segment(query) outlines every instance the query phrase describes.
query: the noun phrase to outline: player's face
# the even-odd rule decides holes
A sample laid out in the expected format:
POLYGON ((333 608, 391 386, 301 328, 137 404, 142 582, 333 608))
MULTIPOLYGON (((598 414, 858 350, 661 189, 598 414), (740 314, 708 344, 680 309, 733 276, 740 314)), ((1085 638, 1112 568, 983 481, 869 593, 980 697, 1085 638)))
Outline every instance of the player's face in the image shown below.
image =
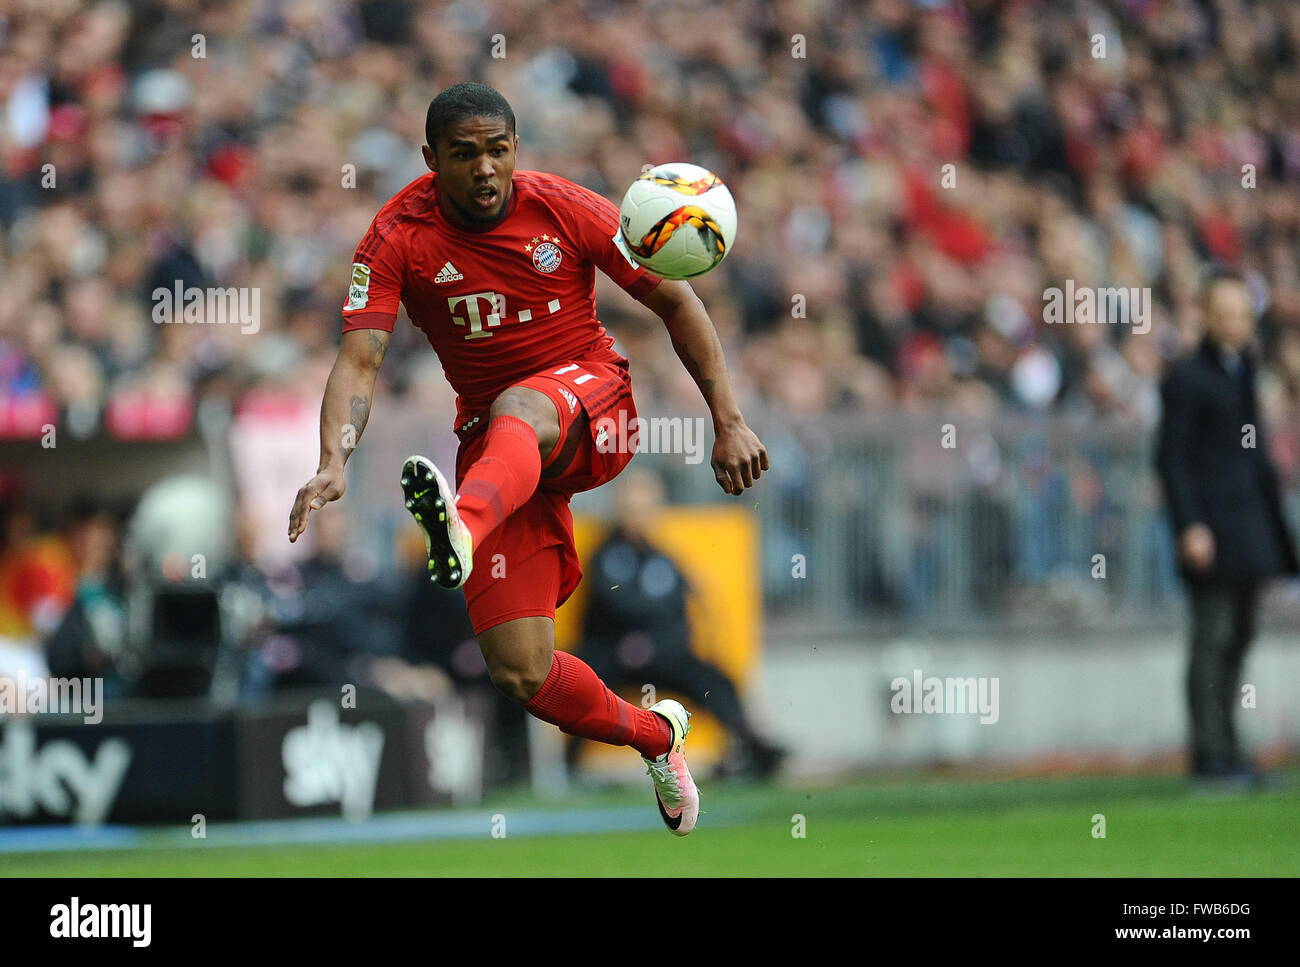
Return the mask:
POLYGON ((487 118, 472 118, 450 125, 439 137, 435 146, 424 146, 423 151, 427 166, 438 174, 439 197, 444 213, 453 221, 467 226, 482 227, 500 219, 510 195, 518 141, 502 120, 487 118))

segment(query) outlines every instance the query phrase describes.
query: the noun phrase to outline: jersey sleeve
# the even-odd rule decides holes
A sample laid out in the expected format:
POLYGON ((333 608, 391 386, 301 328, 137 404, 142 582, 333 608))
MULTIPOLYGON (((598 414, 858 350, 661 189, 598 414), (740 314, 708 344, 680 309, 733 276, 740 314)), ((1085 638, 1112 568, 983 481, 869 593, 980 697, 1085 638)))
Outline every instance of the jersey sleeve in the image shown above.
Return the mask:
POLYGON ((603 196, 577 185, 584 198, 570 207, 576 226, 578 244, 581 255, 593 263, 605 274, 635 298, 640 299, 657 287, 662 279, 648 271, 632 258, 621 235, 618 208, 603 196))
POLYGON ((381 329, 389 332, 393 331, 401 298, 403 263, 391 236, 381 235, 373 224, 357 248, 353 260, 347 300, 342 310, 344 332, 360 329, 381 329))

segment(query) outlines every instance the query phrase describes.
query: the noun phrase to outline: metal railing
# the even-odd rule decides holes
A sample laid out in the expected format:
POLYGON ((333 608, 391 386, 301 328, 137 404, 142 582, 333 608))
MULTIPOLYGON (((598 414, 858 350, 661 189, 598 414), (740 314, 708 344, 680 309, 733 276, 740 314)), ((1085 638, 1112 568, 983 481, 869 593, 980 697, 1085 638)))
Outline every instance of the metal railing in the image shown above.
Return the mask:
MULTIPOLYGON (((633 465, 659 471, 672 503, 748 502, 761 520, 763 597, 769 620, 805 628, 922 627, 948 631, 977 627, 1016 630, 1166 625, 1182 610, 1172 537, 1153 463, 1151 434, 1131 426, 1081 425, 1059 418, 1004 417, 992 424, 963 419, 888 418, 793 425, 775 420, 751 421, 769 449, 773 466, 757 487, 739 499, 720 493, 707 460, 691 464, 680 454, 639 452, 633 465)), ((448 461, 455 441, 419 414, 391 414, 381 441, 376 433, 367 440, 366 470, 355 477, 349 495, 368 517, 363 527, 385 566, 393 535, 405 522, 392 471, 412 449, 441 449, 448 461)), ((613 487, 575 496, 573 510, 604 514, 613 507, 613 487)))

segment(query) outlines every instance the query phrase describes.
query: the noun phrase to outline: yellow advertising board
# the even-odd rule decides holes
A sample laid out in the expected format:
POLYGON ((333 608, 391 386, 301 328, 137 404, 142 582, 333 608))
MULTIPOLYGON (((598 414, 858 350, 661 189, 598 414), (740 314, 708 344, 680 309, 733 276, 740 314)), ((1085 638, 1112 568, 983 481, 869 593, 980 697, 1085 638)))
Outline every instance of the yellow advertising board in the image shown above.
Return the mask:
MULTIPOLYGON (((742 696, 761 659, 761 610, 757 519, 747 507, 700 506, 663 508, 648 528, 655 545, 677 563, 693 590, 688 610, 692 631, 692 648, 698 657, 715 665, 735 683, 742 696)), ((676 692, 658 691, 655 698, 677 698, 693 713, 689 762, 706 768, 725 755, 726 732, 698 703, 676 692)), ((582 622, 586 611, 589 576, 556 614, 556 647, 581 655, 582 622)), ((628 763, 637 764, 624 750, 588 742, 582 757, 582 767, 600 771, 628 770, 628 763)), ((581 561, 589 561, 605 535, 608 525, 592 515, 574 514, 575 538, 581 561)), ((620 696, 634 704, 643 703, 640 687, 619 689, 620 696)))

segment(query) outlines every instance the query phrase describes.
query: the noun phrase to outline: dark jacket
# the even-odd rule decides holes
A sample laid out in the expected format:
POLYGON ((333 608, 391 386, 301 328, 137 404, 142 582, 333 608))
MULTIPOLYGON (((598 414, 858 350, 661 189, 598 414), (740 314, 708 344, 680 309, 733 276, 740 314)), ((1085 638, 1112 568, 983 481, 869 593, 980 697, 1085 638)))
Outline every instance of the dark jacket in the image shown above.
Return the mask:
POLYGON ((1255 383, 1255 363, 1244 353, 1239 376, 1231 376, 1216 347, 1207 337, 1197 351, 1175 364, 1162 385, 1163 409, 1157 448, 1157 467, 1162 480, 1176 537, 1191 523, 1205 523, 1214 535, 1216 553, 1212 567, 1206 572, 1191 572, 1183 566, 1183 576, 1191 582, 1214 584, 1253 582, 1281 573, 1297 573, 1300 564, 1284 518, 1276 472, 1268 456, 1266 436, 1259 419, 1255 383), (1247 425, 1254 427, 1254 447, 1244 445, 1247 425))
POLYGON ((593 555, 587 578, 590 584, 589 603, 584 625, 584 648, 615 648, 627 636, 638 632, 650 634, 658 654, 680 654, 690 651, 691 639, 687 608, 690 586, 674 561, 644 540, 633 539, 616 526, 593 555))

